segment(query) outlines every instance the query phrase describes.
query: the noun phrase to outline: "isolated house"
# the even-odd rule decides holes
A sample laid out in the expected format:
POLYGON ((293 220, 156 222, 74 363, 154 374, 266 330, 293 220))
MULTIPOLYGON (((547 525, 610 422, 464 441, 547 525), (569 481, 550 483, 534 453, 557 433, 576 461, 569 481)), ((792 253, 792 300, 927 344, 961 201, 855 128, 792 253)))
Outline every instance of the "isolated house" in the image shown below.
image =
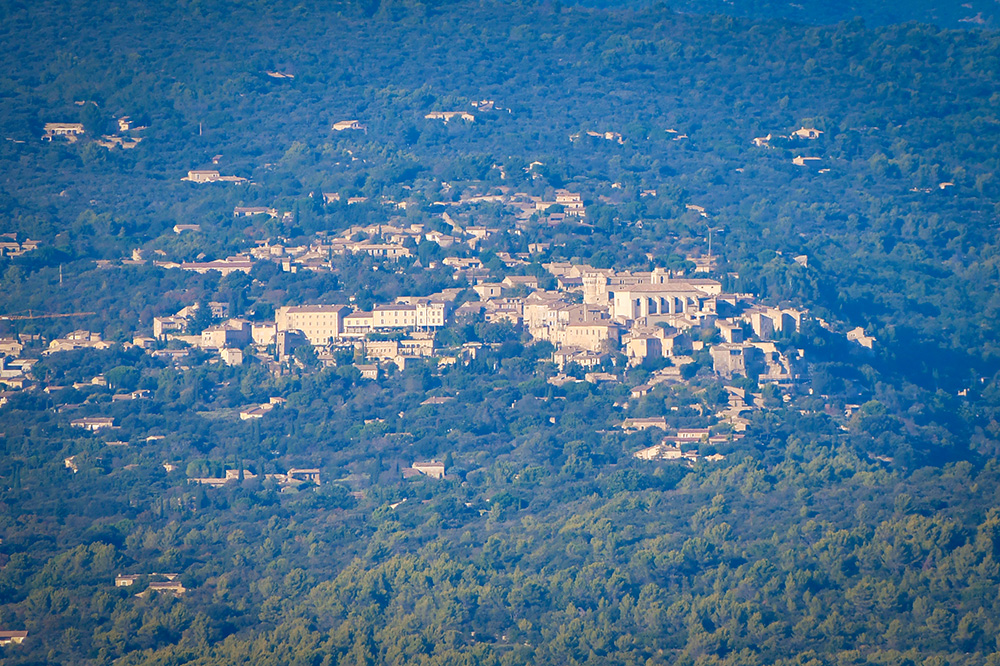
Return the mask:
POLYGON ((254 406, 245 409, 240 412, 240 416, 241 420, 260 419, 274 408, 274 405, 268 403, 254 406))
POLYGON ((133 585, 140 576, 139 574, 120 574, 116 576, 115 583, 115 587, 122 587, 129 586, 133 585))
POLYGON ((620 427, 627 432, 644 430, 650 428, 658 428, 665 431, 667 428, 665 417, 660 417, 636 418, 628 418, 624 420, 620 427))
POLYGON ((353 130, 366 131, 368 126, 362 124, 357 120, 343 120, 335 123, 332 127, 332 131, 338 131, 353 130))
POLYGON ((244 207, 238 206, 234 208, 234 217, 251 217, 257 215, 267 215, 273 218, 278 218, 278 212, 276 208, 262 207, 244 207))
POLYGON ((189 170, 187 176, 181 179, 187 181, 197 183, 227 182, 240 183, 246 182, 248 179, 237 176, 222 176, 219 171, 213 170, 189 170))
MULTIPOLYGON (((249 273, 254 264, 252 260, 242 254, 224 259, 207 262, 184 262, 180 264, 167 265, 166 267, 174 267, 195 272, 201 274, 205 274, 211 271, 218 271, 224 276, 237 271, 249 273)), ((153 263, 158 266, 158 261, 153 263)))
POLYGON ((429 461, 425 462, 414 462, 410 468, 422 474, 437 479, 442 479, 445 475, 445 466, 443 462, 437 461, 429 461))
POLYGON ((462 111, 451 111, 449 112, 432 112, 425 115, 425 119, 432 119, 441 120, 446 123, 456 117, 469 122, 473 122, 475 118, 472 114, 462 111))
POLYGON ((791 136, 802 139, 812 140, 817 139, 823 132, 814 128, 809 128, 803 127, 793 132, 791 136))
POLYGON ((454 397, 450 396, 433 396, 428 398, 421 402, 421 406, 430 405, 439 405, 446 404, 454 400, 454 397))
POLYGON ((4 646, 14 644, 22 644, 28 635, 28 631, 11 631, 5 630, 0 632, 0 646, 4 646))
POLYGON ((214 182, 220 179, 220 172, 215 170, 189 170, 186 179, 192 182, 201 183, 214 182))
POLYGON ((137 596, 144 597, 153 592, 180 595, 184 594, 187 590, 180 581, 158 581, 156 582, 151 582, 145 591, 138 594, 137 596))
POLYGON ((77 137, 84 134, 85 130, 83 124, 79 123, 46 123, 43 128, 44 133, 42 137, 43 140, 50 141, 55 137, 64 137, 69 139, 74 142, 77 137))
POLYGON ((287 471, 285 475, 287 482, 311 482, 316 484, 320 484, 320 470, 317 468, 292 468, 287 471))
POLYGON ((93 432, 106 428, 112 428, 114 425, 114 419, 110 417, 86 417, 71 421, 71 425, 74 427, 80 427, 93 432))
POLYGON ((872 349, 876 338, 873 336, 867 336, 863 328, 859 326, 853 329, 846 334, 846 338, 850 341, 853 341, 869 349, 872 349))

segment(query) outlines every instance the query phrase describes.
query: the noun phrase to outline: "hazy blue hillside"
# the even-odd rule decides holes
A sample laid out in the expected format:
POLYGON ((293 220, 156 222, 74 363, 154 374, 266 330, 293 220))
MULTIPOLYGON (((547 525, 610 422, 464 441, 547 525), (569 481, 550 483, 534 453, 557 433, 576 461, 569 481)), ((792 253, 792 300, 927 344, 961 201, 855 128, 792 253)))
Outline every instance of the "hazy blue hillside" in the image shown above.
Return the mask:
POLYGON ((815 25, 832 24, 859 18, 872 25, 883 25, 912 22, 930 23, 942 27, 997 30, 1000 13, 997 3, 991 0, 910 0, 902 3, 889 0, 847 0, 790 2, 770 0, 674 0, 670 2, 655 2, 651 0, 626 0, 622 2, 609 2, 605 0, 582 0, 576 3, 570 0, 562 3, 594 7, 617 8, 624 6, 666 6, 678 12, 697 14, 718 14, 751 18, 757 20, 782 20, 815 25))

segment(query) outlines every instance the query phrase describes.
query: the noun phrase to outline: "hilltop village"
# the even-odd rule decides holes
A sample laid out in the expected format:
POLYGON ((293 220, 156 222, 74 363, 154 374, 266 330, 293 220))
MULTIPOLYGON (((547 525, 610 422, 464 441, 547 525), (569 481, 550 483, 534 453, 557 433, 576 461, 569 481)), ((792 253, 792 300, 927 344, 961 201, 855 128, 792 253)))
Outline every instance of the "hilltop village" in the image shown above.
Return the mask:
MULTIPOLYGON (((228 302, 191 303, 178 311, 155 316, 149 330, 136 330, 125 347, 135 347, 182 371, 198 364, 255 365, 278 377, 330 367, 353 366, 363 382, 385 379, 416 363, 432 363, 440 370, 474 360, 485 345, 499 348, 502 343, 441 341, 444 328, 482 322, 506 327, 526 340, 550 345, 539 372, 552 387, 577 382, 628 387, 628 395, 636 402, 662 386, 683 385, 704 369, 724 383, 726 400, 714 413, 701 413, 714 427, 670 429, 664 416, 630 416, 626 401, 618 427, 627 434, 659 427, 665 434, 660 442, 633 453, 637 459, 699 461, 698 446, 739 439, 750 425, 750 412, 764 407, 763 389, 790 402, 809 370, 805 351, 788 343, 809 324, 834 332, 836 328, 800 308, 760 302, 754 294, 724 291, 713 249, 686 255, 683 268, 622 271, 579 262, 550 260, 552 242, 527 243, 528 253, 496 251, 496 240, 507 234, 532 238, 539 229, 591 229, 582 192, 547 186, 542 194, 519 191, 509 186, 471 182, 459 188, 443 181, 431 184, 431 223, 408 219, 406 211, 427 204, 414 198, 396 200, 322 191, 322 207, 363 206, 377 210, 381 222, 350 226, 341 232, 319 231, 307 239, 276 237, 253 241, 244 251, 219 259, 173 260, 166 251, 148 245, 117 261, 98 260, 97 267, 142 266, 224 276, 250 273, 260 264, 271 264, 285 273, 336 273, 336 258, 351 255, 369 257, 375 270, 393 271, 401 260, 420 270, 417 247, 428 242, 437 245, 439 258, 423 268, 451 270, 457 286, 426 295, 400 294, 392 301, 361 307, 353 295, 344 302, 302 301, 276 307, 272 318, 235 316, 228 302), (479 224, 469 212, 486 204, 502 211, 502 224, 479 224), (501 263, 499 274, 484 263, 483 251, 501 263)), ((56 392, 63 387, 39 384, 31 375, 32 359, 20 337, 0 338, 0 380, 8 389, 56 392)), ((99 333, 81 329, 46 343, 42 356, 82 349, 109 349, 114 345, 99 333)), ((231 217, 249 224, 294 224, 295 213, 276 206, 236 205, 231 217)), ((200 186, 224 183, 248 186, 250 179, 205 168, 191 170, 180 180, 200 186)), ((285 486, 319 481, 319 469, 294 469, 264 476, 285 486)), ((94 432, 116 428, 115 419, 88 411, 71 425, 94 432)), ((266 403, 249 405, 238 413, 242 421, 261 419, 286 401, 278 395, 266 403)), ((49 123, 43 140, 59 137, 75 140, 84 135, 83 125, 49 123)), ((476 116, 464 110, 426 113, 425 120, 475 122, 476 116)), ((443 463, 417 460, 405 473, 444 477, 443 463)), ((215 487, 238 478, 237 469, 226 469, 224 476, 189 478, 192 482, 215 487)), ((334 122, 331 132, 368 132, 368 125, 354 119, 334 122)), ((876 340, 859 327, 845 335, 848 340, 870 350, 876 340)), ((625 143, 621 133, 586 131, 571 136, 625 143)), ((204 233, 200 223, 177 223, 172 230, 177 238, 204 233)), ((597 204, 620 205, 622 183, 613 183, 597 204)), ((822 132, 804 127, 778 139, 814 141, 822 132)), ((501 111, 491 99, 471 102, 476 114, 501 111)), ((539 178, 545 163, 536 160, 524 167, 529 183, 539 178)), ((148 390, 112 395, 113 401, 147 398, 148 390)), ((708 219, 706 207, 688 202, 685 212, 708 219)), ((122 132, 142 130, 126 117, 118 121, 122 132)), ((426 404, 445 404, 455 396, 429 396, 426 404)), ((37 248, 35 240, 10 249, 22 252, 37 248)), ((107 386, 106 379, 98 374, 87 386, 107 386)), ((752 141, 756 147, 769 147, 770 136, 752 141)), ((639 191, 640 198, 656 198, 656 189, 639 191)), ((805 267, 809 258, 799 255, 793 261, 805 267)), ((674 141, 688 136, 670 129, 674 141)), ((64 465, 76 472, 73 456, 64 465)))
MULTIPOLYGON (((510 276, 495 282, 484 274, 469 288, 453 288, 426 297, 403 296, 367 311, 340 304, 312 303, 277 308, 275 320, 258 322, 229 317, 225 303, 210 303, 218 322, 195 336, 184 333, 198 307, 190 306, 173 315, 154 318, 152 336, 136 336, 134 343, 150 349, 150 353, 182 359, 191 347, 211 351, 227 364, 259 361, 275 373, 284 372, 295 348, 309 344, 323 363, 334 364, 334 351, 353 349, 378 366, 390 364, 402 369, 413 359, 435 357, 444 363, 456 362, 462 354, 474 353, 476 343, 468 343, 461 349, 438 348, 434 333, 451 321, 480 317, 489 323, 504 322, 555 348, 550 360, 562 371, 576 367, 589 371, 616 366, 616 356, 623 356, 630 366, 657 361, 665 367, 657 371, 657 378, 679 379, 692 351, 708 350, 716 373, 726 378, 753 375, 762 383, 791 387, 800 376, 800 354, 779 352, 772 339, 799 330, 806 314, 800 310, 757 305, 752 294, 724 294, 718 280, 670 275, 669 271, 620 272, 567 263, 551 263, 544 266, 556 280, 556 290, 541 289, 535 276, 510 276), (156 349, 156 342, 178 342, 174 349, 156 349)), ((454 262, 456 272, 482 270, 479 260, 464 260, 454 262)))
POLYGON ((135 3, 37 0, 3 4, 0 38, 7 63, 0 81, 0 656, 1 666, 76 665, 573 666, 1000 666, 1000 295, 1000 34, 1000 3, 816 3, 570 0, 407 2, 380 0, 135 3))
MULTIPOLYGON (((275 378, 314 373, 322 369, 353 367, 359 381, 390 381, 414 364, 439 372, 474 361, 486 348, 501 349, 503 342, 461 341, 445 331, 479 323, 499 327, 527 343, 540 343, 537 375, 554 388, 585 382, 605 390, 625 389, 616 426, 625 435, 657 428, 663 435, 631 455, 640 460, 720 460, 712 446, 740 439, 750 426, 752 413, 775 401, 788 403, 804 389, 810 359, 793 341, 808 327, 837 328, 801 308, 725 289, 719 253, 713 254, 709 219, 708 244, 666 267, 648 252, 649 270, 619 270, 562 258, 550 232, 591 233, 590 204, 612 209, 624 203, 622 183, 607 183, 602 191, 547 186, 519 189, 508 185, 504 166, 492 165, 500 182, 426 182, 403 198, 372 198, 343 190, 310 193, 317 207, 349 219, 351 210, 365 210, 364 219, 379 221, 288 237, 272 233, 243 244, 241 251, 215 260, 200 252, 193 260, 172 257, 178 243, 198 244, 208 237, 200 221, 179 222, 163 237, 133 250, 128 257, 97 260, 97 269, 136 267, 253 278, 262 265, 286 274, 337 274, 339 260, 351 256, 364 258, 374 271, 397 272, 426 270, 450 273, 455 286, 432 293, 399 293, 391 301, 369 302, 348 286, 341 301, 301 299, 292 292, 263 317, 256 308, 235 311, 227 301, 190 302, 178 311, 159 312, 145 328, 132 331, 128 340, 105 340, 102 332, 80 329, 52 340, 0 332, 1 407, 18 391, 40 391, 56 397, 65 386, 38 380, 31 372, 39 357, 85 349, 139 348, 162 364, 183 372, 202 365, 256 366, 275 378), (672 428, 666 416, 635 407, 672 386, 683 386, 696 378, 713 377, 724 392, 709 407, 698 405, 698 427, 672 428), (526 252, 500 251, 502 239, 529 239, 526 252), (430 244, 435 247, 432 260, 418 250, 430 244), (492 215, 477 215, 479 207, 490 208, 492 215)), ((189 170, 180 180, 192 188, 235 185, 241 202, 232 208, 232 222, 249 230, 295 228, 298 211, 251 201, 252 179, 220 172, 220 154, 203 168, 189 170)), ((74 427, 114 439, 118 423, 89 398, 84 404, 62 404, 74 427)), ((291 466, 284 472, 258 475, 286 489, 320 481, 320 469, 291 466)), ((210 475, 189 469, 188 482, 214 487, 257 476, 230 464, 210 475)), ((70 388, 111 392, 111 402, 149 399, 149 389, 120 392, 99 374, 70 388)), ((239 410, 239 419, 251 423, 282 407, 287 399, 277 395, 239 410)), ((448 469, 440 460, 414 460, 401 475, 445 478, 448 469)), ((85 138, 82 124, 48 123, 42 140, 85 138)), ((626 140, 619 132, 585 130, 570 137, 571 142, 595 139, 623 144, 626 140)), ((427 112, 424 120, 476 122, 475 114, 464 111, 427 112)), ((39 242, 10 237, 4 250, 13 256, 36 249, 39 242)), ((367 134, 368 125, 356 119, 335 122, 329 131, 367 134)), ((543 181, 544 162, 536 160, 523 167, 525 182, 543 181)), ((846 333, 847 340, 870 350, 876 341, 859 328, 846 333)), ((701 225, 711 213, 692 201, 681 210, 701 225)), ((822 132, 805 127, 779 140, 815 141, 822 132)), ((502 112, 491 99, 470 104, 476 114, 502 112)), ((116 121, 124 137, 143 129, 126 116, 116 121)), ((428 394, 424 405, 445 405, 457 396, 428 394)), ((650 201, 659 195, 654 188, 630 193, 650 201)), ((65 468, 78 472, 75 454, 64 459, 65 468)), ((770 136, 752 141, 755 147, 769 147, 770 136)), ((804 268, 809 258, 803 255, 790 259, 804 268)), ((670 128, 672 142, 688 135, 670 128)), ((168 473, 181 463, 164 462, 168 473)), ((846 405, 847 417, 859 405, 846 405)))
MULTIPOLYGON (((587 224, 581 194, 557 189, 549 199, 500 189, 492 193, 463 195, 455 204, 500 203, 513 213, 510 229, 461 223, 445 210, 439 213, 450 234, 392 217, 384 224, 350 227, 337 235, 321 232, 305 243, 293 244, 282 238, 256 241, 247 251, 214 261, 170 261, 162 251, 137 250, 119 262, 101 261, 99 267, 148 265, 167 270, 250 274, 255 266, 269 263, 285 273, 334 271, 336 257, 362 254, 374 261, 373 270, 392 270, 400 260, 412 261, 417 243, 434 242, 448 255, 426 268, 450 270, 458 286, 427 295, 406 295, 362 309, 353 296, 342 302, 302 302, 276 307, 272 318, 233 316, 229 302, 197 303, 154 317, 149 330, 136 330, 125 347, 135 347, 182 371, 198 364, 255 365, 278 377, 330 367, 353 366, 363 381, 388 378, 416 363, 430 363, 439 370, 474 360, 488 342, 454 343, 439 335, 445 328, 481 322, 502 326, 532 342, 550 345, 539 372, 553 387, 581 381, 606 386, 625 385, 635 402, 662 386, 683 385, 701 370, 715 375, 725 386, 727 401, 708 417, 715 426, 671 431, 664 416, 631 416, 626 408, 619 426, 626 434, 656 427, 667 433, 659 443, 634 453, 637 458, 699 460, 698 445, 733 440, 749 428, 749 412, 763 407, 763 388, 790 401, 807 373, 806 351, 788 344, 806 326, 834 327, 798 308, 762 303, 751 293, 728 293, 712 274, 717 271, 717 255, 691 255, 680 270, 621 271, 566 261, 539 261, 551 244, 531 243, 528 253, 495 252, 505 275, 494 275, 480 257, 482 246, 501 233, 519 233, 536 224, 587 224), (542 276, 525 270, 533 264, 543 268, 542 276), (636 384, 634 371, 642 371, 644 380, 636 384)), ((0 338, 0 379, 9 389, 57 392, 61 386, 43 385, 32 378, 31 340, 0 338)), ((109 349, 114 345, 98 332, 79 330, 45 343, 41 356, 82 349, 109 349)), ((114 419, 87 409, 71 425, 94 432, 117 427, 114 419)), ((237 206, 233 218, 280 219, 290 215, 272 207, 237 206)), ((277 395, 265 404, 251 404, 239 412, 243 421, 263 418, 286 401, 277 395)), ((319 478, 319 470, 291 471, 267 477, 286 485, 319 478)), ((228 469, 225 476, 190 479, 213 487, 236 479, 236 469, 228 469)), ((847 339, 870 349, 875 341, 859 328, 847 334, 847 339)), ((148 398, 149 390, 112 395, 112 402, 148 398)), ((409 471, 426 475, 426 467, 442 463, 415 461, 409 471)), ((199 225, 177 225, 174 234, 197 233, 199 225)), ((428 404, 444 404, 455 396, 428 396, 428 404)), ((95 376, 86 387, 108 386, 104 376, 95 376)), ((327 205, 338 202, 334 193, 324 195, 327 205)), ((393 208, 405 208, 406 202, 382 202, 393 208)), ((75 470, 72 457, 65 466, 75 470)))
MULTIPOLYGON (((403 293, 365 307, 349 287, 342 302, 303 300, 292 295, 268 317, 233 311, 229 302, 192 302, 177 311, 157 314, 147 329, 131 331, 131 341, 105 341, 101 332, 80 329, 53 340, 11 335, 0 338, 0 407, 17 391, 40 390, 55 396, 65 387, 38 381, 31 373, 40 346, 41 357, 83 349, 138 348, 168 366, 184 372, 200 365, 257 366, 275 378, 312 373, 325 368, 353 367, 360 381, 390 381, 413 364, 435 367, 437 373, 474 361, 485 348, 502 349, 503 342, 456 341, 445 330, 480 323, 498 326, 527 342, 547 344, 536 373, 554 388, 585 382, 611 391, 623 386, 629 399, 614 404, 622 413, 615 426, 624 434, 656 429, 664 434, 631 455, 640 460, 718 461, 715 445, 735 442, 750 428, 752 411, 791 401, 806 388, 809 360, 805 350, 792 344, 806 327, 820 327, 838 336, 837 328, 797 306, 759 301, 755 294, 724 290, 719 253, 712 254, 710 213, 701 204, 685 202, 681 212, 707 224, 708 246, 685 255, 681 266, 656 267, 656 255, 647 252, 650 270, 621 270, 561 259, 551 239, 561 233, 589 233, 595 228, 587 213, 591 203, 613 210, 628 201, 620 181, 586 192, 546 185, 545 163, 535 159, 522 168, 530 192, 507 185, 505 166, 490 167, 500 181, 426 182, 403 198, 360 196, 356 190, 310 192, 319 207, 348 219, 353 206, 366 212, 360 218, 377 221, 290 237, 272 234, 244 245, 241 252, 213 259, 200 252, 193 260, 172 258, 170 238, 145 244, 119 260, 98 259, 97 268, 134 267, 252 276, 256 267, 268 264, 286 274, 337 273, 341 257, 364 257, 375 271, 450 270, 455 285, 430 294, 403 293), (712 406, 697 405, 699 427, 672 428, 666 416, 635 409, 645 398, 708 375, 717 381, 724 391, 712 406), (500 251, 501 240, 512 237, 534 239, 524 252, 500 251), (419 248, 430 244, 437 248, 427 266, 421 263, 419 248), (490 207, 492 215, 478 216, 479 207, 490 207)), ((298 212, 280 206, 243 203, 232 208, 232 220, 251 229, 295 228, 298 212)), ((222 173, 218 154, 206 166, 189 170, 180 180, 196 187, 236 184, 242 200, 256 183, 250 178, 222 173)), ((99 435, 116 431, 116 420, 90 405, 60 406, 75 416, 70 425, 99 435)), ((423 121, 475 123, 478 114, 512 113, 490 100, 471 101, 469 110, 429 111, 423 121)), ((101 147, 134 148, 146 128, 125 116, 116 119, 119 134, 101 137, 101 147)), ((320 481, 320 469, 287 466, 286 472, 259 475, 286 489, 320 481)), ((258 476, 229 464, 207 476, 189 471, 188 482, 213 487, 258 476)), ((752 139, 755 149, 817 140, 823 132, 804 126, 793 133, 752 139)), ((87 140, 83 124, 47 123, 41 140, 87 140)), ((446 477, 446 465, 439 460, 414 460, 401 476, 446 477)), ((254 422, 286 404, 284 396, 239 409, 239 420, 254 422)), ((569 136, 570 142, 607 141, 623 146, 628 138, 613 130, 582 130, 569 136)), ((208 236, 201 222, 175 223, 172 236, 196 245, 208 236)), ((334 122, 329 132, 368 136, 369 124, 351 118, 334 122)), ((4 250, 13 256, 37 249, 39 242, 11 237, 4 250)), ((71 388, 114 392, 106 377, 99 374, 71 388)), ((871 350, 876 340, 859 327, 845 334, 848 341, 871 350)), ((148 399, 149 389, 113 393, 111 402, 148 399)), ((446 405, 456 395, 428 395, 423 405, 446 405)), ((656 188, 630 192, 639 199, 656 200, 656 188)), ((665 133, 673 142, 689 139, 685 132, 669 128, 665 133)), ((69 456, 63 466, 77 473, 76 456, 69 456)), ((846 404, 842 416, 849 417, 860 405, 846 404)), ((807 255, 790 259, 805 268, 807 255)), ((181 463, 164 462, 169 473, 181 463)), ((268 71, 271 79, 291 76, 268 71)), ((345 150, 350 163, 360 158, 345 150)))

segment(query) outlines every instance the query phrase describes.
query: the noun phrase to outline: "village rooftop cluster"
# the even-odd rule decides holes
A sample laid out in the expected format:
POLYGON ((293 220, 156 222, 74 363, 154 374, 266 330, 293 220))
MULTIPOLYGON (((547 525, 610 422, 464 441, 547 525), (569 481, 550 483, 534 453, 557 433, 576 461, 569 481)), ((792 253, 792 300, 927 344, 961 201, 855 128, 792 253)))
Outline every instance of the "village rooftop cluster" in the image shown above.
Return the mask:
MULTIPOLYGON (((438 347, 436 334, 452 321, 506 322, 535 340, 552 343, 551 361, 559 371, 547 381, 558 386, 580 378, 595 383, 624 382, 627 369, 652 361, 657 366, 646 383, 631 388, 632 398, 642 398, 660 384, 686 382, 685 366, 693 365, 695 352, 709 353, 715 374, 726 380, 753 375, 759 384, 792 389, 805 374, 804 351, 777 345, 775 340, 799 331, 810 316, 804 310, 763 305, 751 294, 725 293, 717 280, 660 269, 644 272, 625 272, 566 262, 544 263, 557 288, 541 289, 537 276, 509 275, 501 280, 492 278, 477 258, 448 257, 442 261, 472 286, 451 288, 428 296, 402 295, 367 311, 347 303, 306 303, 278 307, 273 320, 253 321, 232 316, 226 303, 193 304, 173 314, 154 318, 150 332, 137 331, 131 343, 184 370, 190 366, 193 349, 208 354, 209 361, 235 365, 255 362, 277 375, 307 370, 295 351, 311 347, 320 366, 334 366, 350 357, 362 379, 376 379, 415 361, 432 361, 440 367, 472 361, 484 344, 467 342, 459 347, 438 347), (213 324, 197 334, 188 334, 189 324, 203 306, 211 309, 213 324)), ((20 357, 25 344, 11 337, 0 339, 0 378, 9 388, 32 389, 31 367, 35 359, 20 357)), ((716 415, 737 434, 750 424, 745 413, 759 407, 761 397, 728 385, 729 405, 716 415)), ((49 343, 44 355, 85 348, 104 349, 112 346, 97 333, 80 329, 49 343)), ((264 243, 239 261, 239 270, 249 270, 256 261, 281 261, 292 271, 285 249, 264 243)), ((691 459, 679 448, 688 441, 664 440, 655 451, 644 450, 636 456, 691 459)), ((73 420, 73 425, 91 431, 115 428, 114 420, 99 414, 73 420)), ((270 403, 249 406, 240 413, 241 420, 260 419, 284 401, 275 397, 270 403)), ((663 419, 646 422, 627 418, 621 425, 626 431, 648 427, 667 429, 663 419)), ((857 328, 846 337, 870 349, 875 340, 857 328)), ((148 390, 113 395, 113 401, 148 398, 148 390)), ((320 256, 334 251, 331 241, 308 249, 320 256)), ((277 481, 284 485, 314 478, 298 478, 292 470, 277 481)), ((80 386, 107 385, 100 375, 80 386)), ((212 266, 178 266, 194 270, 218 270, 212 266)), ((389 253, 375 254, 389 263, 395 258, 389 253)), ((215 485, 232 479, 195 481, 215 485)), ((696 441, 710 441, 707 428, 696 441)), ((35 386, 50 393, 63 387, 35 386)), ((390 227, 379 232, 391 236, 398 231, 390 227)))
MULTIPOLYGON (((227 303, 192 304, 176 312, 155 317, 150 330, 134 332, 131 344, 183 370, 202 360, 234 366, 255 362, 275 375, 308 370, 297 350, 310 348, 319 367, 336 366, 349 357, 363 380, 376 380, 416 362, 433 361, 440 368, 475 359, 483 343, 439 347, 436 334, 451 322, 505 322, 531 339, 552 344, 551 362, 558 372, 546 380, 558 386, 571 382, 624 383, 630 366, 655 367, 644 383, 630 388, 630 397, 640 399, 664 383, 682 383, 691 378, 696 353, 710 358, 714 374, 725 380, 752 376, 758 384, 793 390, 806 373, 805 352, 775 342, 800 331, 810 315, 802 309, 760 304, 753 294, 724 292, 722 282, 706 277, 716 271, 714 256, 689 256, 695 270, 690 275, 663 269, 629 272, 569 262, 543 263, 555 288, 544 289, 535 275, 493 276, 477 254, 486 241, 498 233, 524 234, 533 225, 587 224, 583 196, 568 189, 551 189, 541 197, 502 186, 483 193, 472 190, 450 200, 433 202, 448 233, 396 217, 381 223, 349 227, 336 235, 320 232, 305 243, 292 244, 282 239, 257 241, 248 251, 215 261, 170 261, 164 251, 136 250, 120 263, 208 273, 250 273, 259 262, 272 262, 288 273, 334 271, 334 257, 349 254, 367 254, 390 270, 393 262, 412 257, 418 244, 429 241, 448 251, 440 264, 454 271, 457 286, 429 295, 403 295, 365 310, 352 303, 300 303, 277 308, 273 320, 263 321, 232 317, 227 303), (512 214, 511 229, 463 223, 453 217, 455 207, 497 203, 512 214), (209 307, 213 324, 194 334, 189 330, 201 307, 209 307)), ((0 381, 10 389, 60 390, 58 386, 38 386, 30 376, 34 358, 22 357, 23 340, 0 337, 0 381)), ((635 454, 637 458, 695 460, 699 457, 684 445, 714 441, 708 428, 680 431, 635 454)), ((748 412, 761 407, 761 396, 727 384, 728 404, 714 416, 737 436, 749 426, 748 412)), ((86 348, 105 349, 113 345, 96 332, 80 329, 48 343, 45 355, 86 348)), ((289 221, 291 214, 272 206, 235 206, 233 218, 266 218, 289 221)), ((319 469, 294 469, 267 477, 283 486, 319 481, 319 469)), ((190 170, 184 180, 197 184, 248 181, 213 169, 190 170)), ((114 419, 98 414, 74 419, 71 425, 93 432, 116 429, 114 419)), ((526 266, 533 253, 549 250, 549 243, 532 243, 527 255, 494 254, 508 269, 526 266)), ((63 137, 74 140, 85 132, 82 125, 49 123, 44 138, 63 137)), ((240 410, 242 421, 261 419, 284 402, 278 398, 240 410)), ((668 431, 664 416, 647 419, 626 418, 619 426, 627 432, 654 427, 668 431)), ((408 473, 440 478, 446 473, 441 463, 417 461, 408 473)), ((459 110, 427 113, 428 120, 474 122, 474 114, 459 110)), ((38 242, 10 237, 0 250, 12 255, 36 248, 38 242)), ((225 478, 192 478, 190 482, 215 486, 254 475, 230 469, 225 478)), ((369 131, 358 119, 335 122, 333 132, 369 131)), ((623 143, 620 133, 588 131, 570 138, 590 137, 623 143)), ((870 349, 875 340, 858 327, 846 337, 870 349)), ((822 132, 804 127, 787 139, 815 140, 822 132)), ((113 401, 146 399, 149 391, 114 394, 113 401)), ((493 101, 487 100, 472 103, 475 112, 498 111, 493 101)), ((409 202, 383 199, 377 203, 395 210, 405 210, 409 202)), ((174 233, 201 232, 200 224, 177 224, 174 233)), ((140 130, 126 117, 117 120, 122 133, 140 130)), ((341 201, 339 192, 322 193, 325 206, 341 201)), ((107 386, 103 376, 73 386, 107 386)), ((688 203, 687 209, 707 217, 704 207, 688 203)), ((525 169, 534 176, 543 163, 535 161, 525 169)), ((346 205, 365 203, 366 197, 351 197, 346 205)), ((753 142, 766 147, 771 136, 753 142)), ((75 470, 72 456, 65 467, 75 470)), ((651 189, 640 196, 657 196, 651 189)))

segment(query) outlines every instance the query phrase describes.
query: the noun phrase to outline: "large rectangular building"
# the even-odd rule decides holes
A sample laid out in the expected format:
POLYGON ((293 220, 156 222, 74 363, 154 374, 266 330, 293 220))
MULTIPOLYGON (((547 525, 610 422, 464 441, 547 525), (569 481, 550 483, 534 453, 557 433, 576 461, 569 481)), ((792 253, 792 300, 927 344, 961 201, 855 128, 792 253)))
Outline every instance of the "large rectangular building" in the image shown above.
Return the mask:
POLYGON ((667 315, 701 313, 714 313, 716 309, 715 297, 700 285, 696 286, 688 281, 673 280, 653 285, 648 283, 620 287, 614 291, 611 301, 613 317, 620 320, 633 320, 642 317, 653 317, 667 315))
POLYGON ((344 318, 352 311, 345 305, 304 305, 302 306, 285 306, 278 309, 275 318, 277 331, 301 331, 313 346, 323 346, 334 340, 338 339, 344 331, 344 318))
POLYGON ((399 328, 412 328, 416 326, 416 306, 405 304, 390 304, 375 307, 373 312, 374 326, 376 329, 399 328))
POLYGON ((620 342, 620 329, 616 324, 607 322, 594 321, 590 322, 569 324, 555 331, 555 341, 564 346, 581 348, 592 352, 605 351, 605 346, 608 342, 616 347, 620 342))
POLYGON ((397 303, 377 306, 373 312, 373 325, 374 329, 427 328, 436 328, 444 326, 447 314, 448 304, 444 302, 432 301, 428 299, 413 299, 413 303, 397 303))

